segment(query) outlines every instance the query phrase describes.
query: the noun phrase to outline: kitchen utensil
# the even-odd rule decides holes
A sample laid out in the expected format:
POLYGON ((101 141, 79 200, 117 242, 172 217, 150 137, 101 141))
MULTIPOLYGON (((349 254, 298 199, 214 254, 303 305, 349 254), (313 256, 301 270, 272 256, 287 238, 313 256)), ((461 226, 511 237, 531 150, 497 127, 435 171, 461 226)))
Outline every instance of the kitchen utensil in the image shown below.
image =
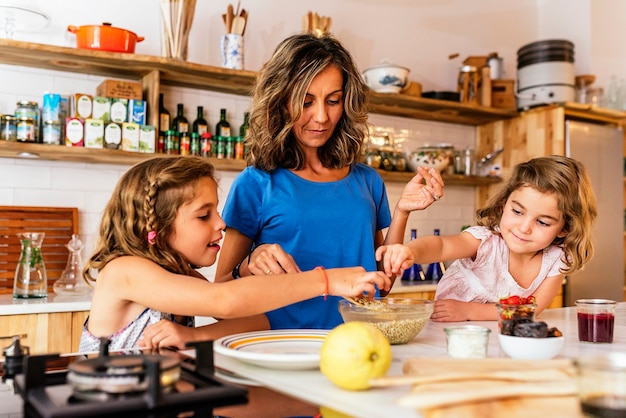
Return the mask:
POLYGON ((135 35, 135 33, 125 29, 115 27, 110 23, 103 23, 102 25, 68 26, 68 31, 76 35, 76 40, 77 48, 97 50, 113 52, 134 53, 136 44, 143 41, 144 37, 135 35))
POLYGON ((163 56, 177 59, 186 60, 188 53, 188 41, 189 33, 191 29, 195 12, 196 0, 160 0, 161 12, 163 24, 163 31, 162 52, 163 56))

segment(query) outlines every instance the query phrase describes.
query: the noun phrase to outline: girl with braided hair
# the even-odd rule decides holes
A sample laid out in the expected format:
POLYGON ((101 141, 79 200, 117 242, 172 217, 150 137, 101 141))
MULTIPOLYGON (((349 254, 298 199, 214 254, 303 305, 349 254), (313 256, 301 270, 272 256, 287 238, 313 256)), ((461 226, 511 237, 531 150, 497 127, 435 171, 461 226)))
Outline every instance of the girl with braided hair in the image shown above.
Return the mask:
POLYGON ((142 340, 144 328, 164 320, 182 320, 189 327, 194 322, 183 318, 198 315, 227 319, 213 324, 213 338, 244 331, 249 317, 296 302, 322 295, 357 296, 365 293, 374 294, 376 287, 389 290, 391 282, 382 272, 367 272, 361 267, 342 268, 325 270, 319 267, 309 271, 295 274, 282 274, 272 278, 251 276, 227 283, 210 283, 194 269, 212 265, 216 260, 225 225, 217 210, 218 204, 217 185, 213 165, 200 157, 166 157, 147 160, 130 168, 119 181, 104 211, 100 227, 100 238, 94 253, 87 262, 83 272, 84 279, 94 287, 90 313, 84 325, 79 352, 98 351, 100 337, 109 337, 111 351, 141 347, 155 348, 173 345, 171 335, 165 332, 151 334, 149 341, 142 340))

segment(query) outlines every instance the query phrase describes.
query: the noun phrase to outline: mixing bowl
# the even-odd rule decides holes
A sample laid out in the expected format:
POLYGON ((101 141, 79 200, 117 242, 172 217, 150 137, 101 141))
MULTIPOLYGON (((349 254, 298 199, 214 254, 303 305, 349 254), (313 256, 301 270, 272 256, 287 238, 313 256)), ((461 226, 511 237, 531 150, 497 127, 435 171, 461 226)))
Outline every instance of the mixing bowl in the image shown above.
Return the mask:
POLYGON ((389 340, 390 344, 404 344, 415 338, 427 323, 434 308, 434 302, 430 300, 414 298, 378 298, 372 301, 366 302, 366 306, 343 300, 339 301, 339 309, 344 322, 357 321, 368 322, 381 330, 389 340))

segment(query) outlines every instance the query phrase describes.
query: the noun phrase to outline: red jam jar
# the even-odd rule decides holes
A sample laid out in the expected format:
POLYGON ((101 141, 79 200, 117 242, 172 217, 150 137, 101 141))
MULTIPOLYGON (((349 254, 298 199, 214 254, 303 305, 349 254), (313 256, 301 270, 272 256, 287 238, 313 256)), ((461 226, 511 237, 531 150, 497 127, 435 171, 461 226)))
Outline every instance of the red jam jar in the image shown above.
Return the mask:
POLYGON ((576 301, 578 324, 579 341, 583 342, 600 343, 612 343, 613 341, 616 302, 611 300, 603 299, 580 299, 576 301))

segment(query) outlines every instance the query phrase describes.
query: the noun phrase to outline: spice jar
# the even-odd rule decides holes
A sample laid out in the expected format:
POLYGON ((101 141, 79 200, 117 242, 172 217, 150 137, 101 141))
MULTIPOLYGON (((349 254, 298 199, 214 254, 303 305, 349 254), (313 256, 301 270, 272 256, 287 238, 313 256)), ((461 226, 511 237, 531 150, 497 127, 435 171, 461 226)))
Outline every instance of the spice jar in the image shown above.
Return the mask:
POLYGON ((0 140, 13 141, 17 141, 17 133, 16 118, 11 115, 0 115, 0 140))

